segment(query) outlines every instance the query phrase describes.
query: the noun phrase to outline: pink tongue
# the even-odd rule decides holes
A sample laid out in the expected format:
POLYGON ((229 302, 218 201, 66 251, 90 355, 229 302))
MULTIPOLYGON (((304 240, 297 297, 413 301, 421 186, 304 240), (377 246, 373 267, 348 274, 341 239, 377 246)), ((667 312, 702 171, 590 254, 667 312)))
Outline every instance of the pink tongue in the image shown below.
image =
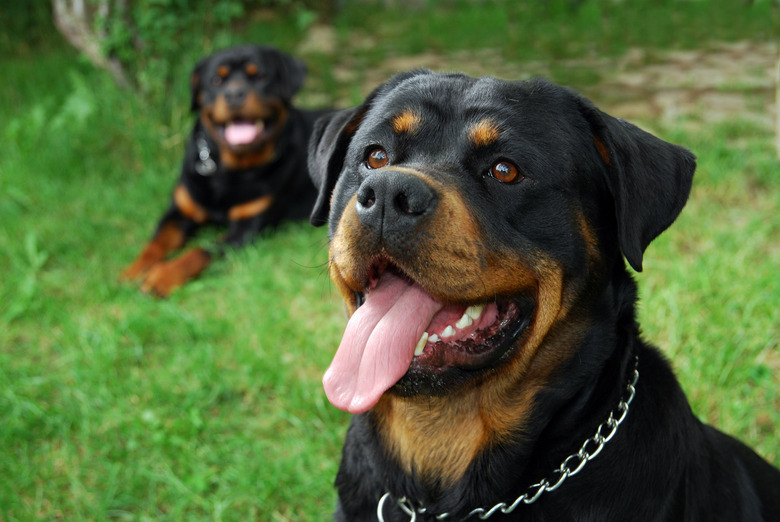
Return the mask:
POLYGON ((232 145, 241 145, 250 143, 256 139, 259 133, 259 125, 247 122, 243 122, 239 123, 232 123, 226 126, 224 133, 225 140, 232 145))
POLYGON ((384 392, 395 384, 407 371, 413 358, 416 345, 432 318, 443 306, 418 285, 412 284, 393 274, 385 273, 376 286, 366 294, 366 301, 351 317, 339 348, 323 379, 324 388, 331 403, 338 408, 355 414, 365 412, 374 406, 384 392))

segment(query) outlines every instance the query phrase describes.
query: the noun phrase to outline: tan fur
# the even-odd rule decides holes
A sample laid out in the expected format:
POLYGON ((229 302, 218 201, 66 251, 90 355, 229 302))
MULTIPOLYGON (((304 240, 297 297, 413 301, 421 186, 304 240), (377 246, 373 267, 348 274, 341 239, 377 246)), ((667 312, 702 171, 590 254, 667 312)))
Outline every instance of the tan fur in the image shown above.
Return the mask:
POLYGON ((594 143, 599 154, 603 160, 607 165, 611 165, 611 159, 608 151, 605 145, 598 137, 594 136, 593 139, 594 143))
POLYGON ((211 256, 203 248, 195 248, 184 253, 170 261, 154 265, 140 289, 145 292, 152 292, 161 297, 167 297, 171 292, 199 274, 210 264, 211 256))
POLYGON ((208 219, 208 214, 206 210, 197 203, 194 200, 184 185, 180 184, 175 188, 173 196, 175 204, 181 213, 185 216, 200 224, 205 223, 208 219))
POLYGON ((581 237, 583 238, 586 248, 591 270, 596 270, 602 261, 602 257, 596 233, 591 227, 583 214, 579 211, 577 218, 580 227, 581 237))
POLYGON ((495 142, 500 137, 500 131, 496 124, 492 120, 485 118, 472 126, 469 130, 468 138, 476 146, 480 147, 489 145, 495 142))
POLYGON ((421 123, 421 119, 419 115, 411 109, 407 109, 397 115, 392 120, 392 125, 393 131, 397 134, 401 134, 405 133, 412 134, 417 131, 421 123))
POLYGON ((247 219, 263 213, 271 206, 274 200, 273 196, 269 194, 247 202, 231 207, 228 212, 228 218, 232 221, 247 219))
POLYGON ((368 276, 367 267, 358 265, 360 258, 351 254, 352 248, 359 240, 356 233, 359 229, 359 220, 355 209, 357 197, 356 195, 350 199, 340 220, 340 225, 329 246, 329 252, 331 261, 329 266, 331 278, 345 301, 349 310, 350 316, 355 310, 354 291, 362 291, 368 276))
POLYGON ((274 159, 276 152, 275 144, 266 143, 261 149, 249 154, 235 154, 232 150, 222 147, 220 149, 220 158, 223 165, 229 169, 234 170, 242 170, 269 163, 274 159))
POLYGON ((163 227, 147 245, 130 266, 125 269, 120 276, 124 279, 136 279, 145 275, 152 266, 164 260, 168 254, 179 248, 183 245, 185 240, 184 235, 180 228, 174 224, 170 223, 163 227))

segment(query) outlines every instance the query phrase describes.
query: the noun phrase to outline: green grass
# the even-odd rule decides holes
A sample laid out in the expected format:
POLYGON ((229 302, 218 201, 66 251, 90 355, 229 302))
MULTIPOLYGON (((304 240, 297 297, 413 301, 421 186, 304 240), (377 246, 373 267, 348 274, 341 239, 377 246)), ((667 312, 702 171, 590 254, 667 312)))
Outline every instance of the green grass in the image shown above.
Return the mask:
POLYGON ((180 160, 181 131, 172 131, 143 111, 143 104, 113 87, 103 75, 74 60, 72 52, 57 52, 36 61, 8 60, 3 64, 15 80, 3 86, 2 133, 6 147, 0 163, 3 233, 0 237, 0 437, 0 520, 41 518, 86 519, 318 519, 333 508, 332 478, 337 466, 344 415, 325 404, 319 377, 343 323, 343 312, 331 297, 325 270, 325 231, 303 224, 290 226, 252 248, 236 253, 166 302, 155 300, 117 282, 117 274, 146 240, 164 206, 180 160), (65 79, 55 84, 46 79, 54 70, 65 79))
MULTIPOLYGON (((188 126, 186 78, 169 103, 172 111, 160 114, 129 93, 122 92, 63 45, 52 44, 0 58, 4 76, 0 86, 0 275, 0 520, 325 520, 334 505, 333 481, 348 417, 326 403, 320 382, 345 324, 342 307, 326 276, 326 231, 295 223, 212 266, 205 275, 162 302, 142 295, 132 286, 119 284, 116 277, 148 237, 174 183, 188 126)), ((704 126, 684 121, 655 129, 666 139, 689 146, 700 158, 693 194, 679 221, 648 248, 640 280, 643 333, 670 356, 697 415, 748 442, 776 465, 780 464, 779 328, 780 262, 780 176, 768 129, 743 121, 704 126)), ((377 46, 396 52, 448 47, 435 41, 396 51, 391 31, 398 23, 389 18, 376 36, 377 46)), ((366 91, 372 86, 342 86, 329 75, 312 84, 333 99, 366 91)), ((313 70, 329 74, 328 63, 361 58, 342 49, 333 56, 315 56, 313 70)), ((491 31, 483 31, 462 45, 495 48, 491 31)), ((572 73, 573 82, 594 83, 587 70, 572 73)), ((760 26, 752 17, 744 23, 742 36, 760 26)), ((358 20, 340 18, 336 22, 357 31, 358 20)), ((567 45, 587 53, 585 38, 567 45)), ((468 14, 459 14, 461 27, 470 19, 468 14)))
POLYGON ((422 2, 410 2, 420 7, 398 6, 384 7, 375 2, 370 9, 362 2, 348 3, 335 20, 343 42, 354 42, 362 37, 373 43, 366 51, 376 57, 430 51, 446 52, 455 50, 489 48, 502 52, 508 59, 557 59, 592 54, 601 56, 619 54, 631 47, 697 48, 709 42, 739 39, 747 37, 757 40, 777 39, 780 14, 770 1, 758 0, 751 5, 735 0, 722 1, 640 0, 625 2, 608 0, 486 1, 456 0, 430 0, 422 2))
POLYGON ((697 133, 669 131, 668 138, 691 147, 698 155, 698 167, 691 198, 678 221, 649 248, 640 281, 641 315, 645 336, 661 346, 673 362, 695 412, 704 420, 741 437, 776 464, 780 463, 780 446, 777 435, 780 429, 780 394, 778 390, 780 370, 780 311, 777 306, 780 284, 777 268, 780 264, 780 191, 777 183, 780 178, 776 156, 765 129, 745 124, 725 123, 697 133))

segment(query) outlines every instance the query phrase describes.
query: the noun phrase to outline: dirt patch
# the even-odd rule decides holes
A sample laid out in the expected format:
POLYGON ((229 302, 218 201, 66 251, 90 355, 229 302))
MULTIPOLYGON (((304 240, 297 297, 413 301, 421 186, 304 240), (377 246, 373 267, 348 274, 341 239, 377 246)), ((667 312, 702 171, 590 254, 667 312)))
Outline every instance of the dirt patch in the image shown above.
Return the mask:
MULTIPOLYGON (((705 125, 736 118, 752 120, 772 131, 775 122, 778 48, 777 44, 750 42, 703 46, 701 50, 660 52, 655 50, 634 49, 617 58, 590 58, 549 62, 513 62, 505 60, 499 51, 487 49, 443 54, 430 52, 409 56, 388 57, 368 67, 350 63, 340 63, 332 70, 336 80, 347 87, 345 96, 353 96, 358 85, 363 95, 395 73, 424 66, 439 71, 461 71, 474 76, 494 76, 510 80, 524 79, 536 76, 574 78, 583 77, 582 82, 572 81, 571 86, 589 97, 600 107, 611 114, 632 120, 649 120, 661 123, 675 121, 682 116, 705 125)), ((333 48, 334 39, 327 28, 319 27, 302 46, 302 50, 333 48)), ((370 46, 371 42, 353 42, 356 48, 370 46)))
POLYGON ((735 118, 748 119, 772 129, 776 108, 775 100, 777 49, 775 45, 741 42, 702 50, 685 52, 672 52, 652 57, 653 63, 647 63, 648 55, 638 51, 618 62, 615 72, 606 74, 603 81, 591 95, 610 107, 612 112, 626 118, 651 118, 657 120, 674 120, 681 116, 694 116, 703 123, 707 124, 735 118))

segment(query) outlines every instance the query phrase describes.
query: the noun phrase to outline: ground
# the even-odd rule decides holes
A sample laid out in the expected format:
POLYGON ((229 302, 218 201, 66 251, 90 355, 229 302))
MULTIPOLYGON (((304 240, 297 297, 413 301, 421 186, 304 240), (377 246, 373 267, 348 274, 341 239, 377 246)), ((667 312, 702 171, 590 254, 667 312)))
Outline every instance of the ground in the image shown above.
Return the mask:
MULTIPOLYGON (((599 107, 615 116, 647 122, 671 123, 683 116, 691 117, 693 123, 710 124, 738 117, 755 121, 770 130, 775 126, 778 47, 775 43, 744 42, 704 45, 698 50, 662 52, 636 48, 617 58, 596 57, 550 62, 512 62, 503 59, 500 52, 488 49, 447 54, 425 53, 412 56, 388 57, 369 67, 356 67, 351 63, 337 65, 334 75, 342 85, 363 85, 363 95, 396 72, 422 67, 442 71, 459 70, 475 76, 491 75, 510 80, 538 76, 573 79, 572 86, 592 99, 599 107)), ((336 47, 335 38, 330 27, 314 27, 297 50, 302 54, 313 52, 331 53, 336 47)), ((355 46, 370 45, 370 42, 355 41, 355 46)))

